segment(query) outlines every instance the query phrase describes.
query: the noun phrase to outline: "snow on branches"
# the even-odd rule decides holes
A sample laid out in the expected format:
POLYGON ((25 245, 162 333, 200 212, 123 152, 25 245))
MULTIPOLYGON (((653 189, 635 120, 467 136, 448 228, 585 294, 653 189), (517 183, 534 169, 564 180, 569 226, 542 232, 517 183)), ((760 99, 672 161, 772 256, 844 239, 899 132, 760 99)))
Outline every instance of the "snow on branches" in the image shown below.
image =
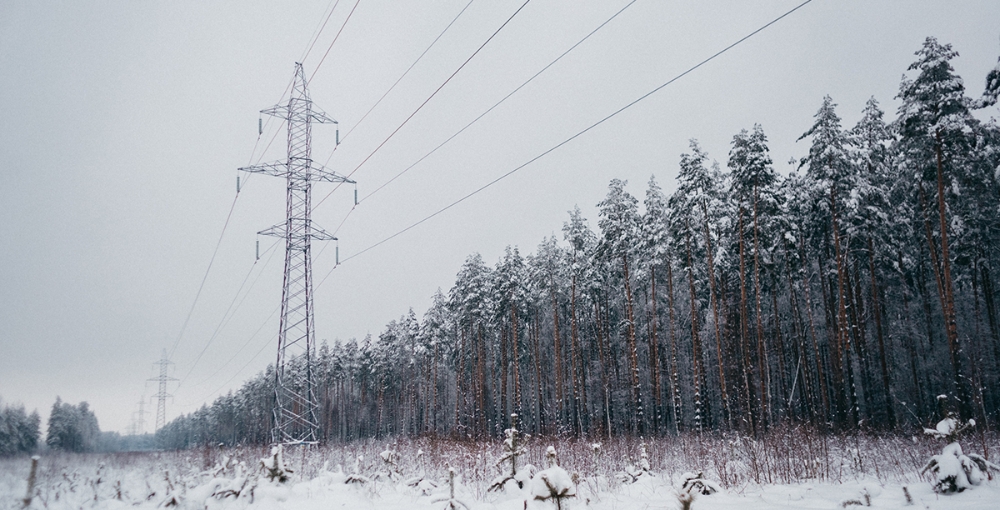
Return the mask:
POLYGON ((531 481, 531 494, 535 500, 555 502, 557 509, 562 510, 563 499, 571 498, 576 496, 576 487, 571 476, 562 468, 558 465, 556 451, 553 446, 549 446, 546 451, 546 457, 549 464, 548 468, 536 474, 531 481))
POLYGON ((488 491, 502 491, 509 481, 513 481, 519 489, 524 487, 525 483, 531 478, 533 467, 527 464, 524 469, 518 470, 517 458, 526 454, 524 444, 531 436, 520 432, 516 429, 517 413, 511 413, 511 427, 504 431, 505 437, 503 444, 504 452, 496 465, 502 469, 505 464, 509 462, 510 466, 510 471, 495 478, 489 487, 488 491))
POLYGON ((1000 466, 990 462, 981 455, 973 453, 965 454, 958 442, 958 436, 964 431, 974 426, 976 421, 970 419, 967 423, 962 423, 952 416, 949 416, 939 422, 934 429, 924 429, 925 434, 948 441, 941 454, 932 456, 920 471, 920 474, 930 473, 933 477, 932 484, 934 491, 943 494, 961 492, 974 486, 980 485, 984 479, 991 478, 990 471, 1000 471, 1000 466))

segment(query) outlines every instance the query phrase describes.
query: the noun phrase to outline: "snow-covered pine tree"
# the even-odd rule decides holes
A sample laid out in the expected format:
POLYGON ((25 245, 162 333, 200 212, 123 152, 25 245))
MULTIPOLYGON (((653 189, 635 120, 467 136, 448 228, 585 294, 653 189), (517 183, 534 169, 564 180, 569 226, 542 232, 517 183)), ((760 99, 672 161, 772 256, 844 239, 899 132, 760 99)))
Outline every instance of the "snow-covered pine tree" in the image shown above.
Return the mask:
POLYGON ((553 417, 556 430, 562 432, 567 425, 568 409, 566 394, 566 382, 568 371, 566 367, 566 346, 564 340, 563 327, 564 323, 561 319, 561 304, 564 300, 567 278, 565 263, 567 257, 563 249, 558 243, 555 236, 548 236, 540 243, 534 256, 530 257, 529 264, 535 289, 540 318, 551 317, 551 330, 552 336, 551 349, 554 368, 553 395, 555 399, 554 410, 544 413, 553 417))
POLYGON ((531 480, 531 493, 535 500, 554 502, 558 510, 563 509, 563 500, 576 497, 576 487, 571 477, 563 468, 558 465, 556 449, 550 445, 545 452, 548 464, 548 468, 539 472, 531 480))
MULTIPOLYGON (((670 262, 668 255, 667 199, 653 176, 651 176, 647 188, 640 228, 641 246, 637 262, 642 273, 647 273, 646 278, 649 283, 649 300, 647 313, 648 339, 649 349, 648 353, 650 377, 653 395, 652 410, 653 431, 658 433, 664 420, 663 414, 660 358, 662 357, 659 337, 660 327, 657 284, 657 269, 670 262)), ((676 420, 676 408, 671 414, 676 420)), ((676 387, 671 383, 672 390, 676 387)))
POLYGON ((449 294, 451 305, 456 313, 462 346, 456 360, 460 384, 460 396, 456 401, 456 427, 464 427, 468 432, 486 436, 488 428, 486 414, 488 397, 486 384, 487 354, 485 333, 488 322, 491 296, 488 295, 491 269, 487 267, 479 254, 474 254, 466 259, 456 278, 456 282, 449 294))
POLYGON ((667 217, 674 249, 687 275, 691 310, 693 361, 693 373, 699 374, 695 381, 695 397, 700 409, 696 409, 696 426, 700 428, 712 416, 710 402, 716 399, 714 393, 708 393, 709 368, 706 364, 710 357, 703 347, 702 333, 713 340, 718 375, 716 381, 722 423, 731 425, 732 414, 724 366, 726 357, 723 351, 724 329, 717 278, 716 254, 719 247, 718 238, 721 231, 721 221, 726 215, 721 186, 726 177, 717 170, 707 168, 708 156, 693 138, 689 143, 691 153, 681 154, 677 189, 670 199, 667 217), (696 323, 704 324, 705 333, 696 323), (705 320, 698 321, 703 315, 705 320))
POLYGON ((770 414, 768 377, 769 363, 763 328, 761 265, 765 262, 761 257, 762 251, 766 248, 768 221, 778 210, 778 195, 776 191, 777 175, 773 168, 766 137, 760 125, 756 123, 751 131, 743 130, 733 138, 728 165, 731 171, 731 183, 730 196, 738 205, 737 233, 740 257, 739 263, 741 339, 745 362, 751 364, 749 321, 746 275, 747 255, 747 244, 751 244, 753 271, 753 291, 755 299, 756 339, 756 354, 758 391, 754 402, 748 402, 747 409, 753 409, 755 403, 758 413, 751 413, 751 425, 755 431, 759 427, 766 430, 770 414))
POLYGON ((500 367, 501 379, 499 396, 500 400, 500 408, 498 412, 501 417, 500 426, 513 426, 504 420, 512 412, 521 413, 521 386, 520 361, 523 350, 520 344, 520 318, 525 315, 524 310, 527 288, 525 263, 517 248, 508 246, 493 272, 492 292, 494 296, 491 322, 499 330, 500 350, 500 367))
POLYGON ((500 458, 497 462, 497 466, 501 469, 501 475, 495 478, 489 487, 488 491, 502 491, 509 480, 517 484, 518 488, 523 488, 526 482, 530 479, 532 474, 530 468, 522 470, 518 465, 517 459, 527 454, 524 444, 531 436, 521 433, 516 427, 518 415, 512 412, 511 417, 511 426, 504 431, 503 452, 500 458))
POLYGON ((36 449, 40 433, 40 418, 37 411, 27 414, 23 405, 15 406, 6 406, 0 400, 0 457, 33 452, 36 449))
MULTIPOLYGON (((593 268, 591 262, 597 243, 596 235, 590 229, 579 208, 575 207, 570 213, 570 220, 563 225, 564 240, 569 243, 570 301, 571 343, 574 361, 572 369, 575 373, 579 386, 580 413, 584 420, 583 427, 589 430, 591 421, 590 409, 592 408, 588 399, 588 392, 586 363, 582 346, 580 322, 580 309, 587 310, 589 292, 581 292, 582 282, 591 281, 593 268)), ((604 375, 605 389, 607 385, 607 379, 604 375)))
POLYGON ((883 113, 873 96, 866 103, 861 120, 852 128, 849 134, 856 168, 858 172, 855 182, 858 198, 858 209, 853 227, 856 238, 862 238, 866 254, 870 293, 868 301, 874 321, 875 338, 877 342, 881 380, 882 404, 871 411, 884 413, 885 425, 891 429, 896 428, 896 414, 891 395, 890 361, 888 357, 885 311, 882 296, 884 291, 883 278, 880 270, 892 257, 893 245, 885 241, 891 240, 892 212, 893 207, 890 199, 889 148, 893 138, 888 127, 883 120, 883 113))
POLYGON ((630 418, 630 427, 642 435, 645 427, 645 417, 641 394, 635 325, 634 306, 631 282, 631 259, 634 252, 639 226, 638 201, 625 190, 626 181, 612 179, 609 185, 609 192, 605 199, 598 204, 600 217, 599 224, 603 235, 599 249, 600 256, 609 261, 616 260, 622 272, 621 279, 624 293, 625 309, 625 320, 629 367, 629 376, 632 410, 630 418))
POLYGON ((425 397, 426 432, 437 432, 443 423, 443 404, 450 392, 444 392, 440 391, 443 382, 447 388, 451 386, 449 378, 442 381, 439 374, 442 364, 442 359, 452 359, 455 355, 457 347, 454 336, 448 333, 454 330, 452 316, 448 313, 446 300, 439 287, 432 298, 432 303, 425 313, 421 325, 420 340, 430 355, 429 366, 429 378, 430 392, 425 397))
POLYGON ((819 209, 824 215, 832 237, 836 279, 836 312, 832 321, 834 336, 831 351, 835 387, 836 423, 842 427, 849 423, 855 426, 860 422, 858 396, 849 347, 853 344, 858 351, 859 358, 863 359, 857 324, 848 315, 848 309, 853 309, 850 303, 851 289, 848 279, 850 264, 847 252, 846 232, 843 225, 856 215, 857 203, 852 191, 856 189, 856 175, 848 149, 849 139, 841 127, 840 118, 835 111, 836 104, 826 95, 816 115, 814 125, 802 135, 799 140, 809 137, 812 141, 808 155, 800 160, 800 167, 807 167, 807 176, 817 182, 817 189, 826 196, 816 196, 817 203, 825 203, 828 207, 819 209), (851 419, 848 423, 848 412, 851 419))
POLYGON ((978 108, 985 108, 996 104, 1000 95, 1000 59, 998 59, 998 64, 986 76, 984 92, 981 98, 975 105, 978 108))
POLYGON ((937 229, 937 242, 930 228, 925 228, 943 315, 953 378, 953 389, 958 396, 960 415, 967 419, 972 413, 971 393, 963 366, 963 354, 958 333, 952 268, 953 264, 949 220, 949 203, 957 203, 960 190, 958 178, 970 150, 970 133, 975 122, 969 113, 970 100, 965 96, 963 80, 955 74, 949 61, 959 55, 949 44, 942 45, 934 37, 928 37, 920 50, 916 51, 917 59, 907 70, 919 72, 914 79, 903 78, 897 98, 901 100, 896 123, 900 136, 897 149, 902 159, 901 163, 913 179, 921 200, 924 217, 928 218, 933 214, 930 209, 932 200, 936 201, 937 229))

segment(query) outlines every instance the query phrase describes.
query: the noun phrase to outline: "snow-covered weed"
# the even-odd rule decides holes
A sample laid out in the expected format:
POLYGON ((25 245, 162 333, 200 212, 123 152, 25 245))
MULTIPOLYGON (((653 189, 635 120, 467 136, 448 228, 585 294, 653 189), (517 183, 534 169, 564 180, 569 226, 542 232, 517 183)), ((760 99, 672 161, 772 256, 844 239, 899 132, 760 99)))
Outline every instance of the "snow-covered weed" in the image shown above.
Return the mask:
POLYGON ((920 471, 921 474, 929 474, 933 477, 932 486, 935 492, 942 494, 961 492, 974 486, 978 486, 987 478, 992 478, 991 471, 1000 472, 1000 466, 988 461, 984 456, 974 453, 965 454, 958 440, 963 432, 975 426, 975 421, 970 419, 965 423, 959 422, 953 415, 940 420, 934 429, 924 429, 925 434, 948 442, 940 454, 932 456, 920 471))
MULTIPOLYGON (((39 461, 31 509, 105 508, 104 502, 141 508, 170 507, 203 509, 244 508, 257 500, 294 497, 290 491, 345 491, 357 498, 415 498, 425 504, 448 488, 449 464, 462 477, 461 501, 511 505, 522 499, 537 507, 556 506, 555 501, 532 500, 530 478, 542 480, 530 465, 549 466, 544 445, 553 445, 558 453, 558 465, 567 475, 577 495, 575 506, 593 505, 637 491, 613 476, 628 469, 649 480, 637 490, 679 494, 683 472, 702 473, 700 489, 712 482, 732 497, 772 484, 862 484, 870 488, 886 484, 909 485, 916 501, 923 497, 915 484, 922 480, 920 470, 932 455, 946 453, 962 465, 957 449, 940 450, 940 440, 927 436, 916 439, 876 435, 822 435, 805 429, 786 428, 752 439, 734 433, 690 435, 645 439, 601 438, 599 448, 594 441, 542 437, 518 448, 516 468, 524 487, 492 493, 486 491, 498 474, 498 460, 505 475, 510 473, 512 459, 504 457, 503 441, 475 441, 433 437, 368 440, 285 451, 277 464, 295 472, 283 469, 287 482, 269 481, 267 468, 275 467, 275 456, 266 447, 208 448, 199 451, 102 454, 47 454, 39 461), (375 481, 369 477, 389 465, 395 474, 375 481), (349 487, 343 483, 351 476, 368 481, 349 487)), ((31 460, 26 458, 0 459, 0 507, 19 508, 26 491, 31 460)), ((986 431, 975 452, 964 450, 961 454, 978 469, 979 477, 970 469, 964 480, 982 480, 1000 454, 1000 437, 986 431), (975 464, 978 458, 993 460, 984 468, 975 464)), ((903 503, 901 487, 890 492, 903 503)), ((863 494, 837 496, 864 501, 863 494)), ((925 473, 936 473, 932 465, 925 473)))

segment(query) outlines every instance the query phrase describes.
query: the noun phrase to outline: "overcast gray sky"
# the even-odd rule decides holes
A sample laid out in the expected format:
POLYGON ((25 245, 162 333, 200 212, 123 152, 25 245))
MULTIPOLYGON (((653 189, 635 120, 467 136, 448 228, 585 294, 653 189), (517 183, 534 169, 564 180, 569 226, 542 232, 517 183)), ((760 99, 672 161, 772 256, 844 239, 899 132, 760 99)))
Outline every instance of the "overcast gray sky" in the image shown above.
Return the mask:
MULTIPOLYGON (((274 361, 283 258, 273 238, 261 238, 262 259, 255 263, 256 232, 284 220, 283 182, 258 175, 246 181, 189 324, 180 334, 234 200, 237 168, 252 162, 284 159, 284 133, 261 155, 280 124, 268 122, 256 152, 258 111, 277 103, 332 1, 3 1, 0 6, 0 398, 47 414, 57 395, 70 402, 89 401, 104 430, 125 431, 140 399, 155 393, 153 365, 162 349, 175 350, 169 418, 197 409, 274 361)), ((808 149, 794 140, 809 127, 824 94, 832 95, 847 128, 855 123, 866 100, 874 95, 893 119, 900 78, 928 34, 952 45, 962 55, 953 62, 971 94, 978 95, 1000 52, 1000 1, 815 1, 710 63, 459 206, 332 270, 335 250, 314 246, 317 338, 331 341, 379 333, 386 323, 413 308, 421 315, 437 287, 447 290, 465 256, 478 251, 492 264, 509 244, 531 253, 545 235, 559 234, 568 210, 578 203, 596 228, 595 207, 613 177, 628 179, 630 190, 641 198, 651 174, 671 191, 679 157, 693 136, 723 166, 733 134, 758 122, 770 138, 773 159, 780 170, 808 149)), ((345 221, 354 190, 341 188, 314 211, 314 221, 339 236, 343 260, 543 152, 800 3, 796 0, 746 1, 640 1, 474 126, 356 208, 345 221)), ((354 175, 362 197, 417 160, 591 31, 630 1, 532 0, 474 59, 354 175)), ((340 0, 304 64, 315 103, 340 122, 342 138, 469 1, 423 2, 362 0, 321 66, 320 61, 357 0, 340 0)), ((343 174, 351 171, 524 2, 475 0, 431 51, 333 154, 335 128, 314 125, 314 159, 343 174)), ((322 183, 314 190, 314 204, 334 188, 322 183)))

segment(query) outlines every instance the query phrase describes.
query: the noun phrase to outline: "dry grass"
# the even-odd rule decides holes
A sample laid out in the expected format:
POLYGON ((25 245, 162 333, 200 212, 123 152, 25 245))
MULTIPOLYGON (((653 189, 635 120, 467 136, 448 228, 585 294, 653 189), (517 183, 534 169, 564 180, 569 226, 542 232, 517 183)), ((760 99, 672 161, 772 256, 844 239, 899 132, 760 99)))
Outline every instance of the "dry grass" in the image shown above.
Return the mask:
MULTIPOLYGON (((534 437, 527 443, 527 453, 518 462, 543 467, 546 446, 555 445, 560 466, 604 490, 614 490, 619 483, 615 475, 638 463, 641 443, 645 442, 652 471, 674 481, 682 472, 702 472, 731 491, 740 492, 749 484, 787 484, 811 481, 834 484, 863 479, 876 479, 884 483, 912 483, 921 479, 917 472, 930 456, 940 452, 941 442, 930 438, 866 434, 846 435, 824 435, 805 428, 781 428, 759 439, 735 434, 691 434, 653 439, 617 438, 596 440, 534 437), (595 442, 603 443, 597 455, 591 445, 595 442)), ((248 471, 257 469, 261 458, 270 456, 266 446, 221 449, 211 448, 173 452, 94 454, 46 454, 39 463, 35 505, 44 508, 64 497, 78 502, 111 499, 135 502, 155 498, 159 500, 214 475, 222 463, 242 462, 248 471)), ((285 460, 295 472, 292 479, 312 479, 327 465, 334 471, 339 464, 350 473, 358 456, 362 456, 361 473, 373 478, 376 492, 379 484, 396 483, 374 476, 386 468, 379 453, 389 448, 399 454, 396 467, 404 479, 418 476, 447 481, 447 466, 455 467, 468 491, 476 500, 484 500, 489 482, 501 472, 496 463, 502 453, 501 441, 478 441, 424 437, 361 441, 308 448, 286 449, 285 460)), ((22 498, 31 463, 27 457, 0 459, 0 493, 22 498)), ((991 459, 1000 458, 1000 436, 992 432, 963 440, 966 450, 980 453, 991 459)), ((0 507, 10 504, 5 497, 0 507)))

